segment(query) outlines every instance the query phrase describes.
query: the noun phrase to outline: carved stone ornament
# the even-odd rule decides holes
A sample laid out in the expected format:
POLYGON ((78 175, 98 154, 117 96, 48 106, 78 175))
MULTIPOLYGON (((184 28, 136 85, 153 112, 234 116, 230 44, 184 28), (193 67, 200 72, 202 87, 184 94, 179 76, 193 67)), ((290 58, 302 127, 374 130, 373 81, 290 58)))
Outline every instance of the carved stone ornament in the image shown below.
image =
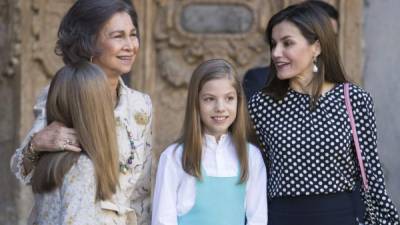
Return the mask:
POLYGON ((11 2, 7 0, 0 0, 0 55, 1 53, 0 62, 0 74, 3 76, 0 76, 0 83, 3 77, 9 78, 13 77, 16 73, 16 69, 20 63, 21 41, 20 41, 18 29, 19 29, 19 19, 20 11, 17 6, 17 2, 11 2))
POLYGON ((239 74, 244 71, 253 66, 255 62, 267 57, 266 45, 263 38, 266 20, 270 14, 270 9, 264 0, 186 0, 175 1, 171 0, 156 0, 158 8, 155 24, 155 29, 154 34, 156 46, 158 70, 158 74, 164 78, 167 82, 176 87, 186 87, 193 71, 198 64, 205 60, 213 58, 224 58, 233 64, 238 70, 239 74))
POLYGON ((74 2, 74 0, 34 0, 31 8, 33 15, 32 31, 32 35, 35 39, 35 42, 33 44, 33 54, 34 60, 38 62, 41 66, 45 75, 50 79, 58 69, 63 65, 61 58, 54 53, 54 49, 56 44, 58 28, 62 18, 66 12, 74 2))

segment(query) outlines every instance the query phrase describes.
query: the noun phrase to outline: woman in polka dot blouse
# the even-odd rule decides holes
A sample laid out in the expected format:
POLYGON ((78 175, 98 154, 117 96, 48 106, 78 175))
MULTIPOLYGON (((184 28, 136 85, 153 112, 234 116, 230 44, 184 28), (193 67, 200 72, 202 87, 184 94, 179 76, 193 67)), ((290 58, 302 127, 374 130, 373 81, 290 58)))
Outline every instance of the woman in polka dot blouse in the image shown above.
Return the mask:
POLYGON ((385 188, 384 178, 377 151, 376 130, 372 99, 368 93, 354 85, 350 84, 350 97, 369 187, 370 206, 375 209, 373 214, 365 213, 366 196, 360 185, 361 181, 359 167, 353 144, 350 124, 345 105, 343 86, 347 81, 339 59, 336 36, 327 16, 309 3, 306 2, 291 6, 275 14, 269 22, 266 33, 271 52, 271 69, 269 79, 265 88, 250 99, 249 104, 250 115, 256 130, 259 141, 264 151, 268 175, 269 225, 338 225, 371 224, 375 217, 375 224, 400 224, 398 213, 388 195, 385 188))

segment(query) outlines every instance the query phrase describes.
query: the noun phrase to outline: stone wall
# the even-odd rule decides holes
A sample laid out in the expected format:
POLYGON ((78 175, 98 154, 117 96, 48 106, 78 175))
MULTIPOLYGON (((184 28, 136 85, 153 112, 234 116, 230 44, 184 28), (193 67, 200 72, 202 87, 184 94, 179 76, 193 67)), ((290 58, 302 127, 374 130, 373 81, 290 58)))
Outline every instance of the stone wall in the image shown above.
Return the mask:
POLYGON ((19 1, 0 0, 0 100, 0 179, 0 190, 2 194, 0 196, 0 224, 8 225, 15 224, 18 218, 18 211, 16 210, 18 206, 19 193, 18 184, 14 177, 10 172, 9 165, 9 159, 13 153, 12 149, 16 146, 16 137, 18 126, 18 88, 20 57, 21 48, 20 44, 19 25, 20 19, 19 17, 20 13, 18 5, 19 1))

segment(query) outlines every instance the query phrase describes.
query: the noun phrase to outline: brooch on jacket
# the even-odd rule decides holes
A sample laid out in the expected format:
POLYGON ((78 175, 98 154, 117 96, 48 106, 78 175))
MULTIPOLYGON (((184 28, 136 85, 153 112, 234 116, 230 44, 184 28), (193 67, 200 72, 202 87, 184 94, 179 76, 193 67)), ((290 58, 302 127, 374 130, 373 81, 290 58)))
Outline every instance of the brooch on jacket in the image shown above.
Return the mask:
POLYGON ((134 116, 134 118, 137 124, 142 125, 143 125, 143 126, 148 124, 149 120, 149 116, 144 112, 137 112, 134 116))

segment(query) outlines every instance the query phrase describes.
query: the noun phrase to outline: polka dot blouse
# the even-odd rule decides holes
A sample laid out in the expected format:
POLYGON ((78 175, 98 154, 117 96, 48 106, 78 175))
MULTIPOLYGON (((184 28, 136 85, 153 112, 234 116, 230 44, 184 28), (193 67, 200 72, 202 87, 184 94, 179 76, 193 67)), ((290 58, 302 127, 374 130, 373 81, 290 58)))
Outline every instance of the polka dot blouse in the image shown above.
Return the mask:
MULTIPOLYGON (((344 99, 343 84, 339 84, 319 98, 314 110, 310 111, 310 96, 290 89, 282 100, 277 100, 260 92, 252 97, 249 103, 250 115, 255 127, 257 135, 265 154, 268 177, 268 197, 293 196, 315 195, 351 191, 355 187, 356 181, 361 179, 352 139, 350 123, 346 110, 344 99)), ((371 200, 378 210, 380 224, 400 224, 398 214, 385 189, 384 177, 377 153, 377 141, 376 127, 372 100, 369 94, 355 85, 350 85, 350 97, 364 163, 369 184, 371 200)))

